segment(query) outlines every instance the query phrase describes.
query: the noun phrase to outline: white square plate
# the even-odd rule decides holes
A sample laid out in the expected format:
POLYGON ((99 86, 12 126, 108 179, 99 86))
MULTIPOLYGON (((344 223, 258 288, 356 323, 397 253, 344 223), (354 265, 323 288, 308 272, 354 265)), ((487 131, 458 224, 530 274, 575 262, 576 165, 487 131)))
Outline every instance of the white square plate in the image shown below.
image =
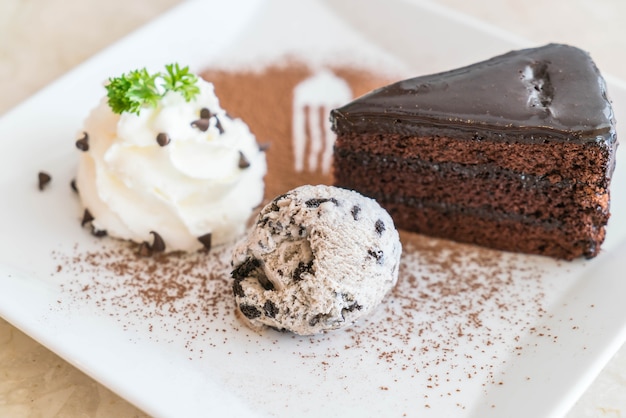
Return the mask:
MULTIPOLYGON (((68 187, 77 163, 73 142, 85 116, 103 94, 102 80, 136 67, 159 67, 174 60, 199 71, 215 63, 268 60, 293 52, 339 59, 351 54, 393 62, 416 75, 462 66, 525 45, 512 37, 426 3, 403 1, 340 1, 237 0, 187 2, 72 71, 0 119, 0 193, 3 197, 0 224, 0 315, 108 387, 154 416, 544 416, 565 414, 626 338, 626 281, 622 280, 626 266, 626 181, 620 149, 612 187, 612 214, 603 251, 597 258, 566 263, 538 257, 502 253, 405 235, 404 271, 398 290, 371 317, 351 328, 320 337, 300 338, 271 331, 258 335, 237 322, 229 295, 228 248, 212 252, 206 268, 194 264, 196 270, 185 282, 184 294, 162 304, 143 300, 134 279, 120 279, 105 259, 88 260, 101 245, 118 254, 125 251, 122 243, 92 238, 79 225, 78 202, 68 187), (53 181, 45 192, 37 191, 36 178, 41 169, 53 174, 53 181)), ((608 83, 618 120, 626 120, 626 87, 616 79, 608 83)))

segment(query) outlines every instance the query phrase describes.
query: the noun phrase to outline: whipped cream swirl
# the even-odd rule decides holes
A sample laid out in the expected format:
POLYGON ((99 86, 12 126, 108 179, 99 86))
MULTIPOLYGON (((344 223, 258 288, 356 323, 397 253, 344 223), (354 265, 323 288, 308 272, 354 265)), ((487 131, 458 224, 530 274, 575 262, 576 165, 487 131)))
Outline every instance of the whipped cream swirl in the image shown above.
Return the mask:
POLYGON ((193 251, 204 247, 199 238, 210 234, 212 246, 232 241, 242 234, 253 209, 262 202, 264 187, 263 178, 266 172, 266 159, 249 128, 242 120, 230 118, 220 106, 212 84, 200 79, 196 82, 201 92, 188 103, 177 91, 168 91, 154 108, 142 108, 138 114, 125 112, 120 115, 112 112, 105 97, 86 119, 83 129, 88 136, 88 149, 80 154, 76 183, 83 206, 93 217, 92 226, 96 231, 104 230, 111 236, 140 243, 152 241, 152 230, 163 239, 167 251, 193 251))

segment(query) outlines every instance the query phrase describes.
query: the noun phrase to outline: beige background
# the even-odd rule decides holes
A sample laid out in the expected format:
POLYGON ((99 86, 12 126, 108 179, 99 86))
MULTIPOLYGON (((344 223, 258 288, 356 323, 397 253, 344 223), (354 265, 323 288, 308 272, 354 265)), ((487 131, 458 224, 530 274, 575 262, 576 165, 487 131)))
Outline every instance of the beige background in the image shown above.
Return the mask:
MULTIPOLYGON (((0 115, 101 49, 183 0, 0 0, 0 115)), ((142 417, 143 413, 65 362, 0 318, 0 417, 142 417)), ((469 15, 537 43, 562 42, 573 44, 589 51, 603 72, 626 80, 626 0, 486 0, 479 3, 466 0, 434 0, 433 2, 469 15)), ((569 417, 626 417, 626 348, 624 346, 607 366, 570 413, 569 417)))

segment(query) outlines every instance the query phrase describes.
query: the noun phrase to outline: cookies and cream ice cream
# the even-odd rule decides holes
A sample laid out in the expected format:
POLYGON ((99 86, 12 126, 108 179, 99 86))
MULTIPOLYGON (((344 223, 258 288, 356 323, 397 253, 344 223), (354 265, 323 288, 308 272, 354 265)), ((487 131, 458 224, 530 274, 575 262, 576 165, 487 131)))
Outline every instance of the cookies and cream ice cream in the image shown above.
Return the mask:
POLYGON ((331 186, 307 186, 299 187, 276 198, 263 208, 248 236, 235 247, 232 258, 233 290, 237 307, 252 327, 267 326, 281 330, 288 330, 301 335, 320 333, 350 325, 377 306, 397 281, 401 246, 399 236, 389 215, 377 202, 356 192, 331 186))
POLYGON ((131 111, 113 112, 110 93, 90 114, 84 123, 84 131, 76 146, 81 150, 76 183, 85 212, 83 223, 90 222, 95 232, 105 231, 111 236, 140 243, 149 242, 158 237, 164 244, 166 251, 191 251, 233 240, 244 232, 246 222, 255 207, 262 201, 266 168, 265 157, 248 127, 242 120, 229 117, 220 105, 212 84, 194 76, 192 85, 194 94, 191 98, 176 90, 168 90, 156 85, 157 100, 131 111))

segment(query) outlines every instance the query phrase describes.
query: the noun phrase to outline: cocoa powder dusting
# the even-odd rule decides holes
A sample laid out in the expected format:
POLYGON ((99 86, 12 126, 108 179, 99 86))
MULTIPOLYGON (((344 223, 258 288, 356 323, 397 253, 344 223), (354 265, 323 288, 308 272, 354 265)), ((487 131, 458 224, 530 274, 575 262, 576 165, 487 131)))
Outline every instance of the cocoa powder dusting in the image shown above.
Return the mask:
MULTIPOLYGON (((84 251, 78 246, 71 252, 54 251, 56 270, 51 273, 62 281, 63 297, 58 308, 72 312, 85 308, 115 319, 121 327, 160 344, 173 344, 185 351, 191 360, 202 359, 201 365, 211 364, 211 372, 231 376, 233 364, 253 364, 257 374, 272 375, 278 358, 286 370, 298 370, 308 376, 306 393, 320 393, 329 384, 361 371, 368 375, 390 377, 384 381, 371 380, 371 397, 383 392, 432 409, 443 400, 459 409, 468 407, 457 399, 467 381, 478 381, 484 387, 506 383, 501 371, 512 352, 518 355, 526 349, 521 341, 524 335, 533 334, 557 340, 550 331, 533 327, 545 314, 541 264, 528 263, 527 256, 500 252, 402 232, 403 250, 399 281, 394 290, 370 316, 348 328, 320 336, 300 337, 271 330, 258 333, 247 328, 236 318, 230 274, 230 245, 190 254, 156 254, 150 258, 138 256, 138 246, 106 238, 100 239, 101 251, 84 251)), ((332 184, 330 173, 294 170, 291 136, 291 105, 293 88, 310 74, 308 67, 292 63, 256 71, 229 72, 209 69, 201 75, 214 84, 222 106, 232 115, 244 119, 260 143, 270 143, 265 197, 270 198, 303 184, 332 184)), ((362 70, 332 69, 348 82, 356 96, 390 81, 362 70)), ((255 379, 228 379, 231 390, 256 394, 255 379)), ((275 389, 298 387, 296 383, 274 382, 275 389)), ((252 404, 265 405, 260 393, 258 400, 249 399, 252 404)), ((347 379, 343 391, 351 393, 347 379)))
MULTIPOLYGON (((294 171, 294 152, 292 142, 292 104, 294 87, 314 74, 308 66, 297 62, 290 61, 260 70, 249 70, 237 72, 215 69, 208 69, 200 74, 204 79, 214 84, 216 94, 220 100, 220 104, 231 116, 243 119, 248 125, 259 143, 271 145, 266 152, 268 168, 265 195, 266 199, 270 199, 303 184, 332 184, 331 173, 324 173, 319 169, 313 172, 305 170, 301 172, 294 171)), ((330 70, 348 83, 355 97, 391 82, 389 78, 365 70, 347 67, 335 67, 330 70)), ((331 109, 320 109, 320 120, 327 121, 331 109)), ((310 147, 310 142, 305 150, 307 155, 310 147)))
POLYGON ((55 273, 63 273, 66 279, 61 285, 63 292, 67 297, 66 309, 71 305, 79 306, 84 305, 94 306, 104 314, 113 318, 125 329, 146 330, 152 333, 157 327, 161 334, 186 337, 185 347, 193 351, 193 340, 208 332, 215 321, 222 326, 224 312, 234 309, 230 284, 230 247, 224 247, 211 252, 155 254, 151 257, 144 257, 139 254, 137 244, 109 240, 103 244, 101 251, 81 252, 78 248, 73 255, 53 251, 53 257, 60 263, 55 273))
MULTIPOLYGON (((294 367, 324 382, 342 370, 361 367, 373 376, 386 375, 394 376, 394 381, 385 384, 372 380, 373 389, 391 392, 409 391, 424 399, 447 398, 461 410, 467 407, 454 396, 461 394, 467 381, 477 380, 486 394, 489 386, 503 384, 506 378, 501 372, 512 353, 519 355, 526 349, 520 341, 525 334, 532 334, 556 340, 550 331, 533 326, 546 314, 543 304, 542 271, 537 267, 524 267, 521 255, 509 254, 402 232, 403 250, 399 282, 392 292, 372 314, 353 326, 324 335, 306 337, 266 330, 259 334, 249 329, 236 318, 230 274, 230 246, 189 254, 159 254, 151 258, 139 257, 136 246, 107 239, 104 251, 67 254, 57 252, 53 255, 58 264, 54 274, 64 277, 62 287, 65 296, 59 308, 72 310, 87 306, 116 320, 123 329, 135 331, 158 343, 177 344, 192 359, 227 364, 231 361, 253 364, 261 371, 266 365, 269 373, 276 358, 295 363, 294 367), (259 361, 259 353, 269 358, 259 361)), ((236 383, 235 390, 249 390, 244 381, 236 383)))

